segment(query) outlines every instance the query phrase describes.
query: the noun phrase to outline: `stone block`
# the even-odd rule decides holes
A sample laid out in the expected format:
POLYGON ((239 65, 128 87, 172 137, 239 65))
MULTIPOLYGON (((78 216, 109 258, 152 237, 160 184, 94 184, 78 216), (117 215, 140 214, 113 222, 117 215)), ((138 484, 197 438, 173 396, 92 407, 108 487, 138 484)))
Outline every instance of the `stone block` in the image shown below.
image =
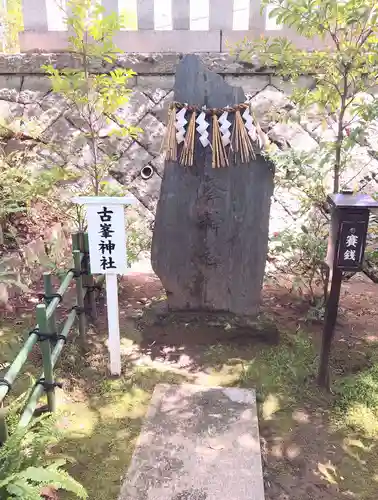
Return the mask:
POLYGON ((19 96, 19 92, 14 89, 8 89, 0 88, 0 100, 3 100, 13 102, 17 102, 19 96))
POLYGON ((301 126, 295 123, 277 123, 270 131, 268 135, 273 142, 280 144, 284 147, 287 144, 297 151, 309 152, 317 148, 318 144, 301 126))
POLYGON ((46 94, 46 92, 42 92, 25 88, 19 93, 18 98, 18 102, 25 105, 28 104, 32 104, 41 103, 43 100, 46 94))
POLYGON ((21 118, 23 115, 24 110, 23 106, 19 104, 13 103, 9 101, 0 100, 0 120, 6 123, 9 123, 16 118, 21 118))
POLYGON ((43 132, 42 137, 44 141, 52 142, 58 145, 66 147, 70 146, 70 142, 75 135, 79 133, 64 117, 60 117, 50 126, 43 132))
POLYGON ((137 77, 135 76, 131 76, 127 81, 126 87, 130 89, 133 89, 137 84, 137 77))
POLYGON ((131 193, 130 192, 130 196, 134 198, 135 204, 126 207, 126 216, 128 221, 129 219, 131 223, 136 220, 142 224, 142 226, 144 222, 149 228, 154 221, 154 213, 152 212, 131 193))
POLYGON ((159 198, 161 183, 161 177, 154 171, 153 175, 148 179, 144 180, 140 174, 139 174, 130 185, 128 189, 142 204, 148 209, 155 214, 157 203, 159 198))
POLYGON ((174 75, 150 75, 137 75, 137 84, 139 88, 146 89, 153 89, 158 88, 163 89, 168 91, 173 89, 174 83, 174 75))
POLYGON ((264 492, 255 391, 235 388, 216 388, 188 385, 168 385, 158 384, 155 389, 140 437, 137 444, 127 476, 121 490, 118 500, 218 500, 222 499, 243 500, 264 500, 264 492))
POLYGON ((146 148, 151 155, 155 156, 159 155, 166 130, 166 127, 152 115, 149 113, 143 118, 139 124, 139 127, 143 130, 138 137, 138 141, 146 148))
POLYGON ((136 31, 123 31, 117 34, 114 41, 121 50, 131 53, 135 52, 148 53, 153 52, 176 53, 190 53, 219 52, 220 47, 221 35, 219 30, 205 31, 177 30, 149 30, 147 37, 145 31, 140 30, 136 31))
POLYGON ((41 106, 44 110, 48 110, 51 108, 57 108, 59 109, 61 114, 69 107, 69 105, 67 101, 62 95, 52 92, 44 96, 43 100, 40 102, 41 106))
MULTIPOLYGON (((307 131, 311 133, 316 129, 323 126, 324 118, 324 114, 317 105, 312 105, 304 112, 297 108, 295 108, 290 112, 290 116, 296 121, 307 131)), ((318 137, 318 134, 311 134, 318 137)))
POLYGON ((51 80, 46 76, 40 75, 34 76, 25 76, 24 79, 22 88, 26 90, 32 91, 36 91, 41 92, 46 94, 48 92, 52 89, 51 80))
POLYGON ((134 142, 125 152, 120 159, 117 164, 112 167, 110 174, 120 183, 128 187, 131 182, 139 175, 143 167, 149 163, 153 158, 147 151, 145 148, 136 142, 134 142))
POLYGON ((279 91, 272 86, 268 86, 262 91, 256 94, 250 101, 251 108, 256 118, 263 128, 268 128, 277 121, 277 113, 280 113, 285 108, 289 106, 293 107, 285 94, 279 91))
MULTIPOLYGON (((26 50, 21 54, 0 55, 0 74, 25 74, 29 75, 44 74, 42 66, 48 64, 52 64, 59 69, 66 68, 78 68, 80 65, 75 55, 67 52, 32 52, 26 50)), ((145 53, 140 47, 133 53, 122 54, 118 56, 116 66, 123 68, 130 68, 142 75, 174 74, 176 66, 182 56, 178 48, 172 53, 162 52, 156 47, 145 53)), ((230 55, 228 47, 225 52, 219 52, 219 43, 215 51, 200 52, 200 56, 205 65, 215 72, 226 74, 253 74, 257 72, 273 73, 268 69, 264 69, 259 62, 257 57, 253 57, 248 65, 236 60, 234 56, 230 55)), ((113 64, 104 64, 101 60, 93 58, 90 63, 90 70, 95 73, 101 73, 115 68, 113 64)), ((176 36, 181 36, 183 32, 176 31, 176 36)), ((181 52, 187 52, 187 47, 181 52)))
POLYGON ((133 140, 130 136, 120 137, 116 135, 112 135, 103 138, 100 143, 99 147, 106 155, 111 156, 115 155, 118 156, 122 155, 126 150, 132 144, 133 140))
POLYGON ((71 240, 68 236, 68 233, 64 229, 63 225, 57 222, 51 226, 45 229, 44 234, 44 239, 45 243, 48 247, 48 251, 49 257, 58 262, 60 259, 64 258, 67 254, 71 244, 71 240))
POLYGON ((163 177, 165 165, 165 154, 163 153, 155 157, 151 162, 151 164, 154 168, 160 177, 163 177))
MULTIPOLYGON (((151 255, 154 270, 167 292, 169 308, 176 310, 225 311, 238 315, 254 316, 258 310, 267 250, 270 203, 273 192, 273 173, 269 164, 261 154, 244 166, 238 157, 230 168, 212 169, 210 149, 205 155, 200 149, 194 160, 193 168, 183 168, 172 162, 167 162, 162 182, 160 198, 157 207, 151 255)), ((180 102, 215 108, 246 102, 243 89, 230 86, 218 75, 207 70, 197 56, 188 54, 177 67, 175 86, 175 99, 180 102)))
MULTIPOLYGON (((44 111, 42 107, 38 104, 31 104, 25 106, 24 117, 25 124, 25 128, 29 131, 30 135, 37 134, 38 135, 46 132, 49 127, 54 127, 62 112, 62 110, 56 107, 53 107, 49 109, 44 111)), ((62 121, 57 125, 62 124, 62 130, 66 131, 68 133, 69 129, 64 127, 63 128, 63 123, 65 122, 64 118, 61 118, 62 121)), ((59 138, 60 141, 64 140, 64 136, 59 138)))
POLYGON ((137 84, 139 89, 149 96, 155 103, 159 103, 173 88, 174 83, 174 79, 173 75, 143 75, 138 77, 137 84))
POLYGON ((45 251, 45 244, 42 238, 39 238, 31 242, 26 245, 23 250, 24 261, 28 267, 34 267, 35 264, 43 265, 48 263, 48 258, 45 251))
POLYGON ((20 31, 19 36, 20 48, 21 52, 43 52, 50 53, 67 51, 68 45, 68 39, 69 35, 67 31, 20 31))
POLYGON ((174 94, 175 93, 171 92, 170 93, 166 95, 164 99, 160 101, 157 105, 152 108, 151 112, 159 121, 165 125, 167 125, 168 121, 168 116, 169 108, 174 99, 174 94))
POLYGON ((153 102, 157 104, 164 98, 167 93, 167 91, 166 90, 159 88, 155 88, 157 89, 152 89, 150 90, 146 89, 145 88, 144 93, 148 95, 148 96, 153 102))
POLYGON ((23 139, 21 140, 16 138, 12 138, 8 140, 7 141, 4 148, 4 151, 7 156, 8 155, 15 152, 25 151, 27 149, 33 149, 35 146, 35 142, 31 140, 27 140, 23 139))
POLYGON ((283 80, 281 77, 277 76, 271 76, 270 80, 270 84, 278 90, 284 93, 289 96, 293 93, 294 86, 292 82, 283 80))
POLYGON ((0 282, 0 306, 4 306, 7 305, 9 297, 9 295, 8 288, 6 284, 2 282, 0 282))
POLYGON ((281 91, 290 96, 293 92, 295 88, 301 88, 301 89, 305 88, 311 90, 315 88, 316 84, 315 78, 310 76, 302 75, 298 79, 295 83, 293 82, 283 80, 280 76, 271 76, 271 80, 270 83, 276 88, 281 91))
POLYGON ((154 105, 154 102, 141 92, 137 90, 131 93, 129 102, 117 110, 117 111, 113 118, 115 122, 120 123, 117 121, 117 117, 121 118, 128 125, 133 126, 137 125, 142 118, 151 110, 154 105))
POLYGON ((35 162, 39 169, 48 169, 52 167, 63 167, 66 165, 67 159, 65 151, 60 148, 53 149, 47 145, 40 143, 34 146, 33 152, 35 156, 35 162))
MULTIPOLYGON (((234 47, 236 44, 241 42, 246 39, 251 40, 258 39, 264 31, 264 25, 259 26, 257 25, 255 29, 247 30, 222 30, 222 36, 220 52, 226 52, 226 53, 230 51, 230 47, 234 47)), ((252 8, 257 5, 256 2, 252 2, 251 7, 252 8)), ((254 24, 256 25, 256 20, 254 20, 254 24)), ((273 36, 277 36, 276 34, 273 36)))
POLYGON ((226 83, 236 87, 242 87, 246 94, 254 94, 264 89, 269 83, 269 75, 254 75, 232 76, 226 75, 225 78, 226 83))
POLYGON ((21 76, 11 75, 0 75, 0 87, 1 89, 5 89, 16 90, 18 93, 21 89, 22 83, 22 78, 21 76))
POLYGON ((124 53, 118 56, 117 61, 117 66, 124 68, 129 68, 135 71, 139 75, 150 75, 169 74, 174 74, 174 70, 180 58, 180 55, 176 53, 163 54, 155 51, 151 53, 124 53))

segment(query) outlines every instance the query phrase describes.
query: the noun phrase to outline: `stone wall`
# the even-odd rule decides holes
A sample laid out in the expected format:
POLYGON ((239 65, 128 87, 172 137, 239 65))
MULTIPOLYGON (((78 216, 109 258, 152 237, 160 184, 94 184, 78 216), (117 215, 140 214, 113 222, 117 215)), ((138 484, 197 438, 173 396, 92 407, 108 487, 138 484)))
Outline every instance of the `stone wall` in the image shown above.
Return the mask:
MULTIPOLYGON (((140 211, 152 220, 158 198, 164 163, 160 150, 166 124, 168 107, 172 100, 175 68, 181 54, 128 54, 118 59, 117 66, 132 69, 138 73, 129 84, 133 90, 129 103, 119 111, 119 115, 128 123, 143 129, 137 140, 119 139, 106 135, 113 127, 117 127, 117 116, 104 134, 103 151, 117 154, 119 159, 114 171, 114 177, 134 194, 140 203, 140 211)), ((40 132, 41 142, 35 144, 35 164, 49 166, 52 159, 43 143, 52 140, 59 146, 62 158, 58 159, 63 165, 68 154, 68 143, 74 144, 80 128, 79 119, 61 98, 52 94, 49 80, 44 74, 41 68, 42 64, 52 64, 58 68, 79 66, 74 56, 68 53, 56 54, 42 54, 38 53, 7 56, 0 57, 0 116, 10 123, 22 119, 27 123, 32 121, 40 132)), ((282 94, 278 90, 288 90, 290 84, 282 82, 269 72, 259 67, 257 62, 248 66, 237 62, 226 54, 201 54, 202 59, 208 67, 222 75, 226 81, 235 86, 242 86, 245 92, 252 97, 266 91, 269 98, 279 99, 282 94)), ((12 139, 5 144, 5 151, 9 152, 19 147, 24 147, 24 142, 12 139)), ((113 68, 96 61, 90 70, 95 73, 107 71, 113 68)), ((303 77, 301 84, 311 86, 315 83, 311 77, 303 77)), ((76 145, 81 155, 85 153, 84 145, 76 145)))
MULTIPOLYGON (((112 129, 118 127, 116 115, 104 129, 102 150, 117 155, 117 163, 113 170, 114 178, 129 189, 139 201, 137 209, 147 220, 153 222, 164 166, 163 158, 160 152, 161 144, 165 131, 168 107, 172 100, 175 68, 181 54, 128 54, 118 59, 116 66, 134 69, 137 73, 130 84, 133 90, 129 103, 118 111, 118 115, 131 125, 141 127, 143 131, 136 140, 125 138, 120 139, 111 135, 112 129)), ((77 59, 70 53, 44 54, 37 53, 0 57, 0 116, 12 123, 26 122, 25 127, 35 125, 40 132, 40 141, 30 141, 12 138, 3 145, 6 152, 25 147, 25 142, 32 145, 35 156, 33 160, 38 167, 49 167, 51 162, 65 164, 74 150, 77 164, 85 166, 87 154, 86 145, 78 140, 81 124, 79 118, 60 97, 53 94, 47 77, 43 74, 42 65, 48 63, 54 64, 57 68, 78 67, 77 59), (58 147, 59 153, 52 157, 45 145, 52 140, 58 147)), ((278 122, 277 113, 295 113, 286 95, 291 91, 290 85, 259 66, 257 60, 247 65, 237 62, 228 55, 219 54, 200 54, 201 58, 208 67, 222 75, 225 80, 234 85, 242 87, 251 100, 254 111, 271 140, 283 148, 290 147, 307 151, 317 147, 318 142, 333 130, 334 124, 331 116, 328 122, 328 128, 324 129, 321 117, 314 114, 300 125, 295 123, 287 124, 278 122)), ((296 209, 296 200, 287 193, 283 193, 278 190, 275 194, 271 219, 271 231, 276 231, 290 224, 296 209)), ((378 146, 369 144, 367 148, 360 148, 356 154, 356 165, 366 161, 369 170, 378 171, 378 161, 368 152, 378 146)), ((94 62, 91 69, 95 73, 107 71, 113 68, 108 63, 94 62)), ((316 83, 311 76, 305 76, 300 79, 300 85, 311 89, 316 83)), ((362 168, 356 179, 362 178, 367 170, 362 168)))

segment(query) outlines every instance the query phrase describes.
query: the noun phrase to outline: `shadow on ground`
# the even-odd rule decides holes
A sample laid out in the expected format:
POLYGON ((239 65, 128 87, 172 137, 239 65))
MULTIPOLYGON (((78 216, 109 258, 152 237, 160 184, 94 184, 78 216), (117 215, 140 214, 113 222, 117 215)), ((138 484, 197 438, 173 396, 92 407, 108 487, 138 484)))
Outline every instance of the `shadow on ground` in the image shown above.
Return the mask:
MULTIPOLYGON (((349 334, 351 302, 341 322, 332 360, 336 394, 324 394, 315 387, 319 327, 300 322, 301 310, 287 294, 269 295, 264 306, 265 316, 281 327, 280 345, 270 345, 257 336, 244 335, 239 329, 238 335, 226 319, 210 319, 205 326, 196 320, 177 321, 162 314, 163 290, 154 276, 130 276, 121 286, 121 309, 123 376, 117 379, 109 378, 106 339, 106 310, 103 303, 99 307, 100 319, 88 333, 86 353, 82 352, 77 338, 73 335, 65 348, 57 369, 57 377, 64 382, 64 391, 59 392, 60 407, 63 413, 59 424, 67 432, 59 450, 74 459, 70 471, 87 487, 91 500, 117 499, 122 476, 126 472, 150 397, 157 383, 199 383, 205 385, 256 387, 258 395, 266 500, 339 500, 343 499, 375 500, 378 487, 377 467, 378 421, 378 374, 372 371, 376 363, 375 350, 360 334, 356 342, 349 334)), ((1 326, 0 345, 0 363, 7 364, 17 350, 20 334, 13 335, 13 323, 1 326)), ((30 369, 41 368, 37 352, 30 362, 30 369)), ((366 329, 363 334, 367 337, 373 332, 366 329)))

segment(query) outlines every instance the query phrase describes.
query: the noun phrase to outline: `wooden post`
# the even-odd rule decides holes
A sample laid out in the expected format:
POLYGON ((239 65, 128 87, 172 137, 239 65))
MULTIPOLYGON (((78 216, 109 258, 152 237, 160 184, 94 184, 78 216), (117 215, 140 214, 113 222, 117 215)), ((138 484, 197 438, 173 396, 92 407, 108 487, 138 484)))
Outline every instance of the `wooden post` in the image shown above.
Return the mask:
POLYGON ((40 344, 42 355, 44 372, 45 390, 47 395, 48 409, 50 412, 54 412, 56 408, 54 380, 53 373, 53 367, 51 353, 51 345, 48 336, 51 332, 49 330, 49 323, 47 319, 46 308, 46 304, 39 304, 36 308, 37 321, 40 335, 46 335, 46 338, 41 340, 40 344))
MULTIPOLYGON (((47 297, 51 297, 54 292, 53 291, 52 281, 50 272, 44 272, 43 275, 44 284, 45 302, 46 307, 48 306, 51 301, 52 300, 47 297)), ((49 321, 49 329, 50 333, 57 333, 56 312, 55 314, 55 310, 51 315, 49 321)))
POLYGON ((83 261, 83 270, 87 273, 83 276, 84 284, 87 288, 87 292, 85 298, 85 303, 86 309, 90 311, 91 318, 96 321, 97 317, 96 292, 94 288, 95 282, 94 277, 91 273, 90 262, 88 233, 82 233, 82 244, 81 251, 85 254, 85 258, 83 261))
POLYGON ((0 407, 0 446, 3 445, 8 438, 8 431, 6 419, 7 412, 7 408, 6 407, 2 407, 1 409, 0 407))
POLYGON ((108 325, 109 333, 110 370, 112 375, 120 375, 121 371, 120 333, 119 318, 118 284, 116 274, 106 274, 106 284, 107 306, 108 325))
POLYGON ((329 360, 337 317, 343 271, 359 271, 362 267, 369 221, 369 209, 378 207, 378 202, 369 196, 361 193, 355 195, 351 192, 329 194, 327 200, 332 210, 331 215, 331 221, 326 262, 332 274, 330 293, 327 300, 326 307, 321 356, 318 375, 318 384, 326 389, 330 389, 329 360))
POLYGON ((72 201, 86 206, 86 213, 88 225, 88 237, 91 271, 97 274, 106 274, 109 338, 110 366, 112 375, 119 375, 121 371, 120 342, 117 274, 127 274, 127 253, 124 205, 132 204, 133 200, 126 197, 80 197, 72 199, 72 201))
POLYGON ((81 264, 81 254, 80 250, 73 250, 74 266, 76 273, 75 279, 76 281, 76 286, 77 304, 78 310, 79 328, 79 332, 81 347, 84 348, 85 346, 86 321, 85 312, 84 296, 83 287, 83 280, 81 264))
POLYGON ((325 318, 323 333, 322 345, 318 379, 319 385, 328 389, 330 388, 329 365, 329 361, 332 343, 334 336, 337 317, 342 279, 342 272, 339 268, 334 268, 332 273, 331 288, 326 307, 325 318))

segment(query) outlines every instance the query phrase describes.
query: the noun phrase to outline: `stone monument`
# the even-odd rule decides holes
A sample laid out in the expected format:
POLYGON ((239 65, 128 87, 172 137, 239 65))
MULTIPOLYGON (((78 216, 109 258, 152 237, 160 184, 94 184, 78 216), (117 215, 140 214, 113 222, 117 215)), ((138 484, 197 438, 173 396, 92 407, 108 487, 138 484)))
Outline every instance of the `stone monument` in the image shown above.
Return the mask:
MULTIPOLYGON (((169 309, 177 311, 188 311, 229 312, 238 315, 254 316, 258 311, 267 253, 269 218, 274 174, 272 166, 264 157, 258 154, 255 159, 247 163, 235 163, 223 168, 212 168, 212 151, 210 146, 203 148, 196 145, 193 166, 184 166, 174 161, 166 161, 160 196, 157 208, 152 247, 152 266, 166 290, 169 309)), ((177 66, 174 90, 176 102, 208 108, 220 108, 246 102, 246 98, 242 89, 228 85, 220 75, 207 70, 196 55, 186 55, 177 66)), ((196 133, 196 142, 200 136, 196 133)))

